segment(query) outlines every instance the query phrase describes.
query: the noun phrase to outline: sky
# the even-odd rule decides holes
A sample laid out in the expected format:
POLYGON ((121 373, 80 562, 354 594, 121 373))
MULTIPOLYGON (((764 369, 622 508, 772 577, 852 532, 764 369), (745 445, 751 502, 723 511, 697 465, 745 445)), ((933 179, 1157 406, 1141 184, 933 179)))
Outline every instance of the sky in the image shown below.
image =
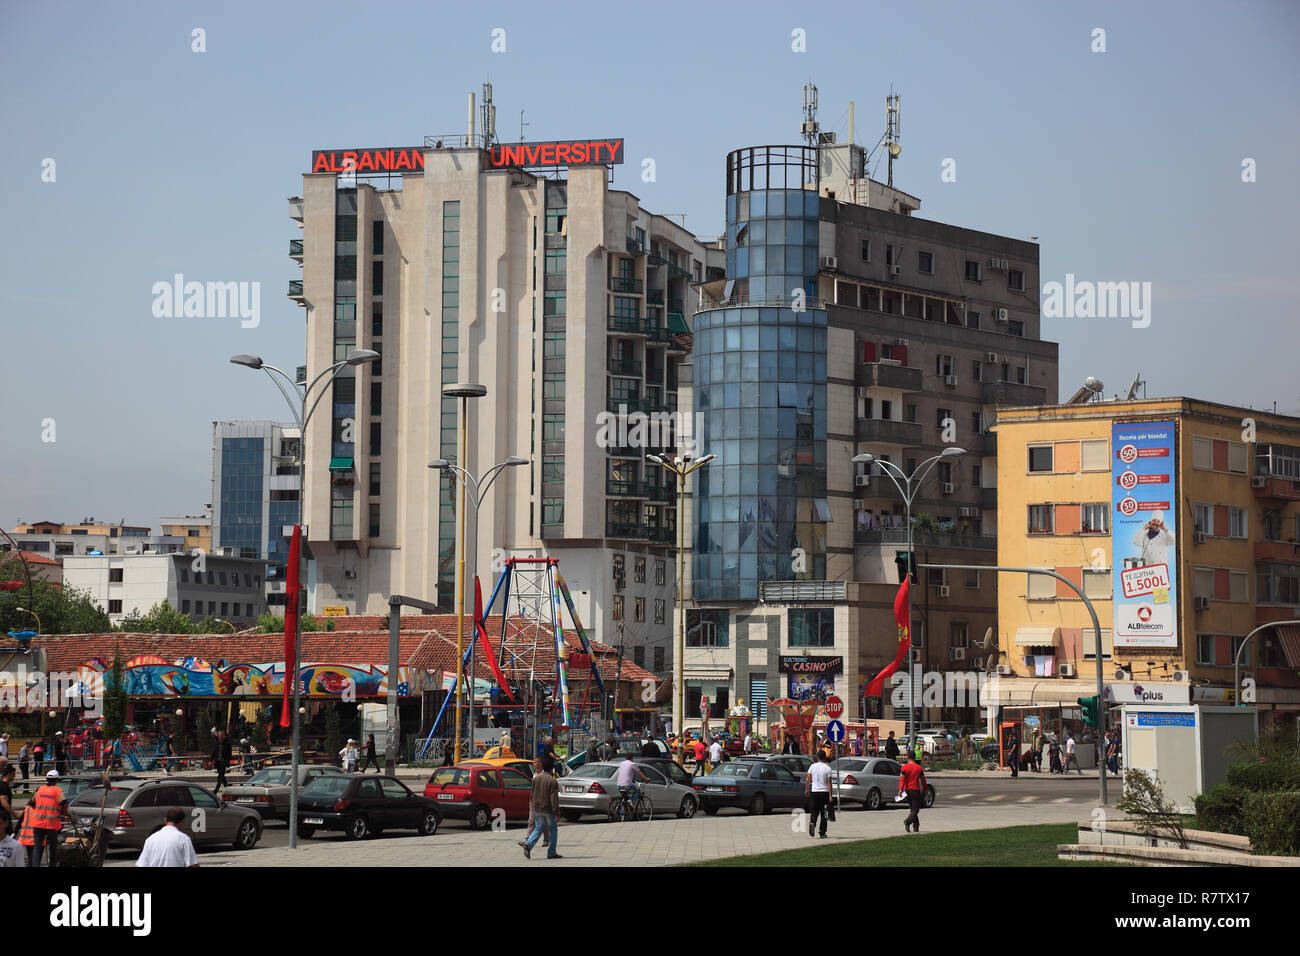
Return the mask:
POLYGON ((1300 205, 1294 158, 1300 154, 1300 5, 1288 2, 1011 3, 921 2, 880 7, 827 2, 805 11, 790 3, 330 3, 0 3, 0 352, 7 381, 0 425, 0 523, 90 517, 156 526, 161 515, 200 513, 211 498, 212 421, 286 419, 284 400, 265 378, 226 361, 248 351, 289 370, 302 362, 305 313, 283 294, 300 271, 286 247, 301 231, 286 213, 315 148, 421 145, 424 135, 464 132, 467 94, 493 83, 499 139, 517 142, 522 109, 525 140, 624 136, 627 160, 613 179, 657 213, 684 213, 687 228, 705 237, 723 231, 725 153, 744 145, 799 142, 803 84, 817 83, 822 128, 846 137, 848 101, 856 102, 857 141, 870 145, 883 133, 885 95, 902 94, 902 149, 894 184, 922 200, 921 217, 1019 238, 1040 237, 1042 281, 1151 282, 1150 325, 1138 329, 1126 318, 1044 318, 1043 337, 1060 343, 1061 398, 1091 374, 1113 395, 1140 373, 1150 396, 1182 395, 1300 414, 1297 239, 1300 205), (260 320, 155 317, 153 287, 178 273, 188 280, 260 283, 260 320), (642 159, 655 159, 655 182, 642 182, 642 159))

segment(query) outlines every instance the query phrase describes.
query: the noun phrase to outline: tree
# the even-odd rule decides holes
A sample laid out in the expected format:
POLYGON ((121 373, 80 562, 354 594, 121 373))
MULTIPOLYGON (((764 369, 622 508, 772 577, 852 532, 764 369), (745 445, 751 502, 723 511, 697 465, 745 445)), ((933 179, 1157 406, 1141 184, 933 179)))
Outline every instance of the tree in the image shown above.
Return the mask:
POLYGON ((127 615, 118 627, 121 632, 173 634, 194 634, 195 629, 190 617, 171 607, 168 601, 164 600, 142 614, 134 610, 127 615))
MULTIPOLYGON (((336 623, 333 618, 323 618, 308 614, 301 617, 301 628, 303 632, 334 631, 336 627, 336 623)), ((260 633, 284 633, 285 619, 268 611, 260 617, 257 628, 260 633)))
POLYGON ((1153 840, 1164 830, 1183 850, 1189 846, 1182 825, 1182 817, 1171 800, 1164 795, 1162 787, 1155 776, 1138 768, 1127 768, 1124 775, 1124 794, 1116 806, 1133 819, 1139 831, 1153 840))
POLYGON ((103 734, 105 739, 112 740, 120 738, 125 731, 125 722, 127 710, 128 698, 125 686, 125 666, 120 646, 116 644, 110 672, 106 675, 103 708, 103 734))
POLYGON ((33 579, 30 595, 26 585, 27 573, 20 558, 13 554, 0 555, 0 581, 22 581, 24 586, 17 590, 0 592, 0 633, 15 630, 36 630, 37 621, 29 611, 19 611, 17 607, 27 607, 40 617, 40 630, 44 633, 104 633, 112 629, 108 616, 90 597, 88 592, 80 589, 61 587, 43 580, 33 579))
POLYGON ((211 615, 206 615, 195 627, 194 632, 198 634, 206 634, 229 633, 225 623, 211 615))

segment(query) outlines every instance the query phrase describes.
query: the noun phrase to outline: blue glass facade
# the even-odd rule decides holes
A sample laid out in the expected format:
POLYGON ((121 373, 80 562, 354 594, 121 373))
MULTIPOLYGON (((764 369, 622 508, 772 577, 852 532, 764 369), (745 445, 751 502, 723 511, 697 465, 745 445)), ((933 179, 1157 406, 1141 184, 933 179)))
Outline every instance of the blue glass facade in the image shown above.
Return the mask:
POLYGON ((825 524, 830 516, 826 500, 826 312, 815 307, 818 264, 818 196, 815 189, 785 188, 738 190, 727 197, 727 254, 728 306, 696 314, 694 332, 694 410, 703 416, 703 450, 719 458, 697 473, 694 600, 757 600, 760 581, 825 578, 825 524), (804 294, 803 308, 796 309, 796 292, 804 294))
POLYGON ((259 556, 264 549, 264 535, 262 525, 262 508, 264 497, 264 470, 265 440, 258 438, 221 438, 220 510, 219 541, 221 546, 250 549, 259 556))

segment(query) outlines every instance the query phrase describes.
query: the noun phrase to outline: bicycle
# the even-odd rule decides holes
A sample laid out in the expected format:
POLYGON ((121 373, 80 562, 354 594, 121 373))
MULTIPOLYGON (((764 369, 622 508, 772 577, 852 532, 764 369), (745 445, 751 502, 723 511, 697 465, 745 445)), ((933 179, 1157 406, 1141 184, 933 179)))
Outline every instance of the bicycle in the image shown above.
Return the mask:
POLYGON ((653 815, 653 804, 649 797, 637 787, 620 787, 618 798, 610 802, 609 813, 609 822, 624 822, 628 820, 647 821, 651 820, 653 815), (637 794, 636 799, 632 801, 631 794, 634 790, 637 794))

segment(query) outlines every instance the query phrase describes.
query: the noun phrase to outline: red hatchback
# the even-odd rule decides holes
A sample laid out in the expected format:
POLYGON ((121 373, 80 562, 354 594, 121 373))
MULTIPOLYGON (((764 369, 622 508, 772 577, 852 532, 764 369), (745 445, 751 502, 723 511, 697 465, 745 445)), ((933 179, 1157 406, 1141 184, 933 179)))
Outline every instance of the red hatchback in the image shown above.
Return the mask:
POLYGON ((435 801, 445 817, 469 819, 473 829, 487 830, 500 809, 504 811, 504 819, 526 821, 529 815, 531 780, 516 770, 484 764, 468 762, 435 770, 425 787, 424 794, 435 801))

